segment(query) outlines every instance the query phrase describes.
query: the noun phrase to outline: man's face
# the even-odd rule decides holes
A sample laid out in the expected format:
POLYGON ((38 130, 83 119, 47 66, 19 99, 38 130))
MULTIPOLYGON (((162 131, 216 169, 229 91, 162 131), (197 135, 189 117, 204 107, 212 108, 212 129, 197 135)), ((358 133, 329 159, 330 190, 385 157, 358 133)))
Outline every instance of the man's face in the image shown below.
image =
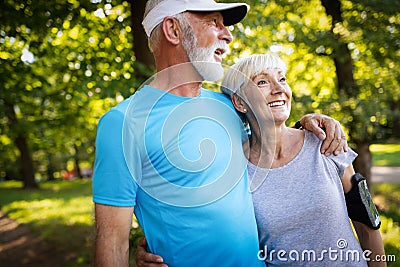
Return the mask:
POLYGON ((196 69, 203 78, 204 80, 215 81, 221 79, 224 73, 223 68, 221 64, 223 55, 229 50, 228 43, 232 42, 232 36, 228 30, 224 25, 222 16, 219 12, 205 13, 194 13, 190 12, 188 15, 188 19, 189 25, 183 26, 183 46, 187 53, 190 61, 191 61, 196 69))

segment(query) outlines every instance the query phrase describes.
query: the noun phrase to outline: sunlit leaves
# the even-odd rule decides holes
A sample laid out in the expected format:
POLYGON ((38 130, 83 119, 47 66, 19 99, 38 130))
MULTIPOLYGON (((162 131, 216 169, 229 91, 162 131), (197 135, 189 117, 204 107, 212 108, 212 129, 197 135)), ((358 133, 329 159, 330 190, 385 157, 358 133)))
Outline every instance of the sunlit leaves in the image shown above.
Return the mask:
POLYGON ((343 22, 333 25, 334 36, 330 34, 331 17, 327 16, 324 8, 319 0, 307 1, 272 0, 265 3, 260 1, 250 1, 251 11, 242 25, 250 25, 250 34, 246 34, 245 26, 234 28, 240 31, 238 35, 241 40, 235 40, 234 48, 239 48, 239 57, 254 53, 274 52, 279 54, 289 66, 288 75, 288 82, 291 86, 295 97, 293 112, 297 118, 306 112, 321 112, 335 117, 348 126, 357 119, 357 132, 353 133, 353 137, 367 138, 371 142, 394 134, 390 130, 399 114, 400 80, 400 70, 395 67, 400 59, 400 36, 399 32, 400 22, 399 1, 380 1, 372 0, 364 1, 356 0, 352 1, 346 0, 341 1, 342 7, 343 22), (341 42, 348 44, 354 67, 354 76, 359 92, 355 92, 356 98, 338 94, 337 81, 332 54, 336 49, 338 36, 341 42))
MULTIPOLYGON (((128 3, 121 1, 116 2, 106 1, 95 3, 72 0, 40 1, 9 1, 5 3, 0 14, 3 22, 0 26, 0 58, 2 66, 0 70, 1 93, 0 114, 4 115, 4 104, 9 103, 19 111, 19 121, 11 123, 6 119, 1 135, 13 137, 13 133, 21 131, 26 137, 32 150, 34 159, 38 163, 37 171, 46 170, 40 166, 47 163, 46 154, 53 154, 55 158, 60 153, 64 153, 64 160, 72 156, 70 147, 79 143, 82 151, 92 151, 91 153, 80 153, 81 160, 93 161, 93 148, 96 125, 99 118, 110 105, 108 102, 116 103, 116 98, 120 101, 121 91, 126 96, 132 93, 135 87, 132 63, 133 54, 130 21, 126 19, 130 16, 128 3), (111 101, 103 100, 95 107, 90 103, 111 96, 111 101)), ((4 156, 14 162, 12 150, 8 149, 4 156)), ((62 162, 55 162, 57 168, 63 168, 62 162)), ((5 143, 0 147, 11 146, 5 143)))

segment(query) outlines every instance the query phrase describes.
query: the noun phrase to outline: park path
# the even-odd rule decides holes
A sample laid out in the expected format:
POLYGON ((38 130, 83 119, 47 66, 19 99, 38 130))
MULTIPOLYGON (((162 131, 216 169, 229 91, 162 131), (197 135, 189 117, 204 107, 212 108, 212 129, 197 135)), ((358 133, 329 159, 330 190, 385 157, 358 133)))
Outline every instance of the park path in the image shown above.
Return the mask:
POLYGON ((379 183, 385 182, 388 183, 400 183, 400 167, 372 167, 372 182, 379 183))
MULTIPOLYGON (((28 226, 24 225, 19 225, 0 211, 0 267, 59 267, 63 265, 65 257, 60 250, 47 243, 41 238, 33 235, 29 230, 28 226)), ((400 167, 372 167, 372 182, 381 183, 381 182, 396 183, 400 183, 400 167)))
POLYGON ((63 255, 59 255, 58 250, 43 240, 43 239, 32 234, 27 225, 19 225, 0 211, 0 266, 3 267, 51 267, 59 267, 63 265, 63 255))

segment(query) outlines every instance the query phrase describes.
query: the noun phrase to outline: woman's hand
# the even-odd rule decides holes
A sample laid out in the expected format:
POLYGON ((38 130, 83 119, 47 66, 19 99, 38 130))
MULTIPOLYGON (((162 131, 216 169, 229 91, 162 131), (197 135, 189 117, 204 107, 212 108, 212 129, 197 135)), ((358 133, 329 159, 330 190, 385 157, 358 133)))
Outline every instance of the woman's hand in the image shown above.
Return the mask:
POLYGON ((145 238, 146 237, 142 237, 139 241, 134 257, 137 267, 165 267, 169 266, 165 264, 164 265, 162 257, 151 253, 147 252, 147 242, 145 238))

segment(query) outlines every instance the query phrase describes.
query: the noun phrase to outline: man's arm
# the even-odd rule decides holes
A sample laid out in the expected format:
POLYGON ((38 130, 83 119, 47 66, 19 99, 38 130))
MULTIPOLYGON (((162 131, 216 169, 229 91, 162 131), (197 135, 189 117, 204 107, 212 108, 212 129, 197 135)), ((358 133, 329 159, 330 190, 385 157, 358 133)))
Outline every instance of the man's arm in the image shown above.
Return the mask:
POLYGON ((146 250, 147 248, 147 242, 145 238, 141 238, 143 239, 140 239, 134 256, 137 267, 166 267, 169 265, 164 264, 161 256, 150 253, 146 250))
POLYGON ((303 128, 307 130, 312 132, 319 137, 319 139, 324 141, 321 147, 321 153, 327 156, 331 154, 338 155, 342 149, 346 152, 348 151, 348 146, 345 134, 339 122, 334 119, 322 114, 307 114, 301 118, 299 122, 303 128))
POLYGON ((99 204, 95 204, 95 226, 96 236, 94 252, 94 266, 99 267, 129 267, 129 237, 132 221, 133 207, 117 207, 99 204))

